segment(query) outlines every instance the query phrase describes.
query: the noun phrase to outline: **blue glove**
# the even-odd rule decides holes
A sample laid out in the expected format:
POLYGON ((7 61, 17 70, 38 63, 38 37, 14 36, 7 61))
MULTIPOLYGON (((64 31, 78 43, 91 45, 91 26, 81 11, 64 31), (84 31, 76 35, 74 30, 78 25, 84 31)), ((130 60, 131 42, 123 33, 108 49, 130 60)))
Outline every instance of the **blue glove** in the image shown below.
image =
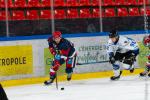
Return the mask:
POLYGON ((69 59, 67 63, 70 64, 72 64, 72 59, 69 59))
POLYGON ((115 58, 113 57, 109 57, 109 62, 112 64, 116 63, 115 62, 115 58))
POLYGON ((56 60, 60 60, 61 58, 62 57, 58 54, 56 54, 55 57, 56 60))
POLYGON ((114 57, 114 53, 113 52, 109 52, 109 56, 110 58, 114 57))

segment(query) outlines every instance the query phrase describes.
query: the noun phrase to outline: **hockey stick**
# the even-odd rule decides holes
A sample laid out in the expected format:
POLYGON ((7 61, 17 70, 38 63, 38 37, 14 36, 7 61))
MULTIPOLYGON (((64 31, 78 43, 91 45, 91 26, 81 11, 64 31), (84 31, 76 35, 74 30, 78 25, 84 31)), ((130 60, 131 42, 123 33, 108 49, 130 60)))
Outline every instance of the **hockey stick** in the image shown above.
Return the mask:
POLYGON ((143 100, 148 100, 148 86, 149 88, 148 81, 148 76, 146 74, 145 81, 145 99, 143 100))
POLYGON ((57 74, 57 70, 56 72, 56 88, 58 91, 58 81, 57 74))
POLYGON ((101 63, 105 63, 110 61, 100 61, 98 62, 94 62, 82 63, 76 63, 76 65, 85 65, 92 64, 101 63))

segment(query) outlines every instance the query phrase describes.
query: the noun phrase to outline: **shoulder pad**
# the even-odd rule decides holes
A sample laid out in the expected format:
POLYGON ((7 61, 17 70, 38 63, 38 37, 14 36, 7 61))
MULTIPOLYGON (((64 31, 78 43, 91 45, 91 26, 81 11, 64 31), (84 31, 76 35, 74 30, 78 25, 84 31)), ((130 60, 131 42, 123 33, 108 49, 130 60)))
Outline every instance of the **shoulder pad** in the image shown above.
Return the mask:
POLYGON ((52 37, 50 37, 46 40, 49 42, 52 42, 53 41, 52 37))

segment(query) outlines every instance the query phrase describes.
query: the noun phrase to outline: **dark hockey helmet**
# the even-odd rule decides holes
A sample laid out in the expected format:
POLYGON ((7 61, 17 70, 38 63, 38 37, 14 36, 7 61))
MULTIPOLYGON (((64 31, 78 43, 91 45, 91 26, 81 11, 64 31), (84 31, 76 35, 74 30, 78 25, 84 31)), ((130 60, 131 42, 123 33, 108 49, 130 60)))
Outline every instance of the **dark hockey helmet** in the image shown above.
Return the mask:
POLYGON ((115 30, 113 30, 109 32, 109 38, 114 38, 114 37, 118 38, 119 36, 117 31, 115 30))

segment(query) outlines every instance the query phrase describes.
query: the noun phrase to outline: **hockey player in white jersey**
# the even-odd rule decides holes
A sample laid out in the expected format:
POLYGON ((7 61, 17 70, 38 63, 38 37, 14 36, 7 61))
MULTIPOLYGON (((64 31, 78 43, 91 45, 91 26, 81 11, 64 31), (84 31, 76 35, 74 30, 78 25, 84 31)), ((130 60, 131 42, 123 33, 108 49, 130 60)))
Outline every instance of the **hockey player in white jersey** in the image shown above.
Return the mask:
POLYGON ((130 70, 130 71, 132 74, 134 70, 134 66, 133 65, 136 60, 136 57, 139 53, 139 49, 138 45, 135 41, 135 40, 132 39, 127 37, 121 36, 119 36, 117 32, 115 31, 117 30, 114 30, 109 33, 109 35, 108 46, 107 51, 109 55, 109 61, 112 65, 113 66, 114 76, 110 77, 111 80, 115 80, 119 79, 122 73, 122 71, 120 69, 120 64, 118 63, 122 62, 123 63, 122 66, 123 67, 128 70, 130 70))

